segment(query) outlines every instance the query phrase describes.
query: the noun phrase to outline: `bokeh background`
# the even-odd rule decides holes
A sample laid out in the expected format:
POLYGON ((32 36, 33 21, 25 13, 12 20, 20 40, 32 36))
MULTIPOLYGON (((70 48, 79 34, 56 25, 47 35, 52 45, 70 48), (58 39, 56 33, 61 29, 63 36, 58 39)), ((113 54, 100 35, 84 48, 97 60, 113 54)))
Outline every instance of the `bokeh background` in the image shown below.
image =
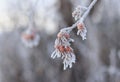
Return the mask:
POLYGON ((75 22, 72 17, 72 12, 77 5, 89 6, 89 5, 92 0, 0 0, 0 82, 120 82, 120 4, 120 0, 99 0, 91 11, 89 15, 85 20, 85 24, 88 30, 87 36, 87 40, 83 41, 82 42, 81 37, 76 35, 77 29, 74 29, 71 34, 71 36, 75 41, 72 46, 77 57, 76 62, 71 69, 63 70, 62 60, 58 59, 53 60, 49 57, 54 50, 54 43, 56 36, 60 29, 65 27, 70 26, 75 22), (26 47, 21 41, 21 35, 24 30, 31 24, 38 29, 41 39, 39 44, 37 47, 31 48, 26 47))

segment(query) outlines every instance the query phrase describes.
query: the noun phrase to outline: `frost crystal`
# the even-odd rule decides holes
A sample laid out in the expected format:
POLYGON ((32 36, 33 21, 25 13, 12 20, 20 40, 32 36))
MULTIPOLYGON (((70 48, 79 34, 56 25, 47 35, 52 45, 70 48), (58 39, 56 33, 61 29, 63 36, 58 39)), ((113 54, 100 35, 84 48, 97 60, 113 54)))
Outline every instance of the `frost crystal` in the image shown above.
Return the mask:
POLYGON ((80 19, 83 12, 83 11, 87 9, 86 7, 79 6, 73 11, 72 16, 73 18, 74 16, 75 21, 79 20, 80 19))
POLYGON ((37 46, 38 46, 40 40, 40 36, 39 35, 36 31, 37 30, 33 28, 29 28, 24 32, 22 34, 22 39, 21 37, 23 44, 24 42, 24 45, 31 48, 37 46))
POLYGON ((77 26, 78 30, 77 35, 81 35, 82 39, 83 40, 87 39, 86 38, 87 29, 86 28, 84 24, 85 23, 78 23, 77 26))
POLYGON ((74 55, 73 50, 70 46, 70 42, 73 42, 74 40, 70 38, 69 32, 67 32, 67 31, 63 29, 58 33, 57 38, 55 41, 55 50, 52 54, 51 56, 53 59, 57 57, 57 58, 61 57, 63 59, 64 69, 65 71, 67 67, 68 69, 68 67, 71 68, 72 67, 72 63, 75 63, 75 58, 76 60, 75 53, 74 55))

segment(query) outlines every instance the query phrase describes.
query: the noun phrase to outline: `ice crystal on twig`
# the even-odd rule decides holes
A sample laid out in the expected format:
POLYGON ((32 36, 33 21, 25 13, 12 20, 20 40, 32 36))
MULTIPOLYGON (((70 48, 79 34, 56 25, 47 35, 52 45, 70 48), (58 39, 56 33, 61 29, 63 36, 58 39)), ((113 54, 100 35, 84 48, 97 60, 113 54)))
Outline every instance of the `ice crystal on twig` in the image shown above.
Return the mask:
POLYGON ((51 56, 54 60, 55 57, 59 57, 57 58, 61 57, 62 60, 63 58, 64 70, 67 70, 65 69, 69 67, 70 69, 72 67, 72 63, 75 63, 75 58, 76 60, 75 53, 74 55, 73 50, 70 46, 58 45, 59 46, 55 46, 55 50, 52 54, 51 56))
POLYGON ((80 19, 82 15, 82 13, 86 10, 88 9, 85 7, 80 6, 76 7, 77 8, 73 11, 72 16, 72 18, 73 16, 76 21, 80 19))
POLYGON ((61 57, 63 59, 64 69, 65 70, 67 70, 65 69, 69 67, 70 69, 72 67, 72 63, 75 63, 75 53, 74 55, 73 50, 70 46, 70 42, 73 42, 74 40, 70 38, 69 32, 66 30, 68 28, 65 28, 63 29, 58 33, 57 38, 55 41, 55 50, 52 54, 51 56, 53 59, 57 57, 57 58, 61 57))
POLYGON ((31 48, 37 46, 39 44, 40 38, 40 37, 35 28, 27 28, 29 29, 25 30, 26 31, 22 33, 22 41, 24 44, 26 46, 31 48))
POLYGON ((86 36, 87 30, 84 24, 85 23, 80 22, 82 23, 78 23, 77 26, 78 32, 77 30, 77 35, 81 35, 82 39, 82 40, 86 39, 86 36))

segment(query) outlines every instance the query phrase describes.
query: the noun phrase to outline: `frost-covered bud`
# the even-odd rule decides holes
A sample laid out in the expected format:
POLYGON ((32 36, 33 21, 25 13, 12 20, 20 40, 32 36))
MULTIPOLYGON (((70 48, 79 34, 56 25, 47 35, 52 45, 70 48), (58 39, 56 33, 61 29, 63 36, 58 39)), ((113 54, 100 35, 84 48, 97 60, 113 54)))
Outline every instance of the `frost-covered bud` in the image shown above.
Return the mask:
POLYGON ((32 28, 28 28, 25 32, 22 33, 22 38, 21 36, 22 41, 24 44, 26 46, 31 48, 38 45, 40 40, 40 37, 36 30, 37 29, 32 28))
POLYGON ((70 37, 69 32, 65 31, 66 30, 62 30, 58 33, 57 38, 55 42, 55 45, 68 45, 66 46, 70 45, 70 42, 74 42, 75 41, 71 38, 70 37))
POLYGON ((75 21, 79 20, 80 19, 82 14, 83 14, 84 10, 88 9, 85 7, 80 6, 76 7, 77 8, 73 11, 72 16, 73 18, 74 16, 75 21))
POLYGON ((75 63, 75 59, 76 59, 74 52, 73 54, 73 50, 70 46, 58 45, 56 47, 55 45, 55 50, 52 54, 51 56, 54 60, 55 57, 59 58, 60 56, 63 60, 64 68, 64 70, 67 70, 65 69, 69 67, 70 69, 72 67, 72 63, 75 63))
POLYGON ((82 39, 82 40, 86 39, 86 36, 87 30, 84 24, 85 23, 80 22, 82 23, 78 23, 77 26, 78 30, 77 35, 81 35, 82 39))
POLYGON ((76 21, 80 19, 81 17, 81 11, 80 7, 78 7, 73 11, 72 16, 75 20, 76 21))
POLYGON ((70 46, 66 46, 68 47, 65 47, 65 52, 63 56, 62 57, 64 66, 64 70, 67 70, 65 69, 69 67, 70 69, 72 67, 72 63, 75 63, 76 58, 74 52, 73 54, 73 50, 70 46))
POLYGON ((73 52, 73 50, 70 46, 70 42, 73 42, 74 40, 70 38, 69 32, 63 29, 64 30, 62 30, 58 33, 57 38, 55 41, 55 50, 52 54, 51 56, 54 60, 54 58, 59 58, 59 56, 62 60, 63 58, 64 70, 69 67, 70 69, 72 67, 72 63, 75 63, 75 58, 76 60, 75 55, 73 52))

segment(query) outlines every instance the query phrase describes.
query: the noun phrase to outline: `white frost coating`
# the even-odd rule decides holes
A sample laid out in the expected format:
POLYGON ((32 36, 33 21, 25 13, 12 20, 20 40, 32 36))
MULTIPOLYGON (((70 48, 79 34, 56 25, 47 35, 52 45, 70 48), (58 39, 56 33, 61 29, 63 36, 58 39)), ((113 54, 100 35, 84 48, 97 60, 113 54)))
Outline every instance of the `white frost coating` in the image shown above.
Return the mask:
POLYGON ((98 0, 93 0, 93 1, 87 9, 86 11, 78 21, 70 27, 68 28, 71 32, 72 30, 72 29, 76 28, 76 27, 79 22, 84 22, 85 19, 88 15, 90 11, 97 1, 98 0))
MULTIPOLYGON (((72 29, 76 28, 77 24, 81 22, 83 23, 85 19, 88 15, 90 11, 93 7, 97 1, 98 0, 93 0, 91 4, 90 4, 88 8, 86 8, 87 10, 85 12, 78 21, 71 26, 72 27, 67 28, 67 29, 69 32, 73 30, 72 29)), ((86 31, 87 33, 87 30, 86 31)), ((83 37, 83 34, 82 35, 83 37)))
POLYGON ((72 67, 72 63, 75 63, 76 58, 74 52, 73 54, 73 50, 70 46, 71 44, 69 43, 74 41, 74 40, 70 38, 69 31, 65 30, 67 29, 65 28, 61 30, 60 31, 57 36, 58 37, 55 41, 55 51, 52 53, 51 58, 56 59, 54 58, 59 58, 63 59, 63 67, 64 65, 63 69, 65 70, 69 67, 70 69, 72 67))
POLYGON ((86 39, 86 37, 87 30, 84 24, 82 23, 81 23, 77 25, 78 28, 77 35, 81 35, 83 41, 84 40, 86 39))
POLYGON ((83 30, 78 30, 77 35, 81 35, 83 41, 84 40, 86 39, 86 35, 87 31, 86 28, 83 30))
POLYGON ((75 63, 76 58, 74 53, 70 52, 68 53, 66 52, 62 53, 57 49, 52 53, 51 57, 54 59, 57 57, 58 58, 62 57, 60 58, 63 59, 64 69, 65 71, 68 67, 71 68, 72 67, 72 63, 75 63))
POLYGON ((65 57, 63 61, 64 66, 64 70, 65 70, 69 67, 70 68, 72 68, 72 63, 75 63, 76 58, 74 54, 75 53, 66 53, 65 57))
POLYGON ((76 8, 75 9, 72 14, 72 17, 74 17, 75 21, 79 20, 81 17, 84 11, 87 10, 87 7, 79 6, 76 8))

